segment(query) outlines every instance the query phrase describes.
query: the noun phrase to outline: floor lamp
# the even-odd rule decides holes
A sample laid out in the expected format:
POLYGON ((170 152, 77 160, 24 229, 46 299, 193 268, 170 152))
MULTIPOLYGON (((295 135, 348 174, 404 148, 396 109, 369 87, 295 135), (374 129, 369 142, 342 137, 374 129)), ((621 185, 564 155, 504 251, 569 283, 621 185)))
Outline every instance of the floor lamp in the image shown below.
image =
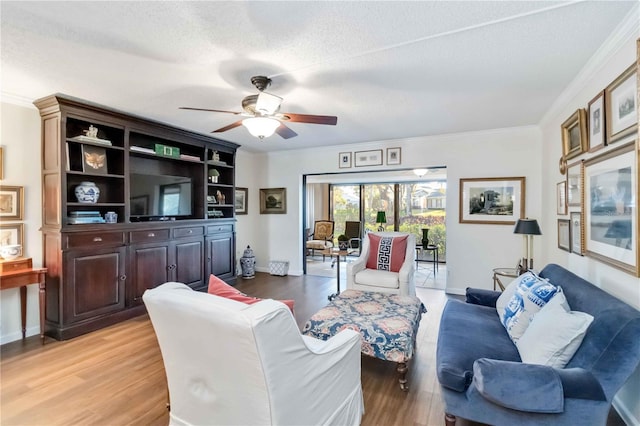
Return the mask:
POLYGON ((533 268, 533 235, 542 235, 537 220, 525 218, 517 220, 514 230, 514 234, 523 234, 523 261, 521 264, 521 271, 526 271, 533 268))

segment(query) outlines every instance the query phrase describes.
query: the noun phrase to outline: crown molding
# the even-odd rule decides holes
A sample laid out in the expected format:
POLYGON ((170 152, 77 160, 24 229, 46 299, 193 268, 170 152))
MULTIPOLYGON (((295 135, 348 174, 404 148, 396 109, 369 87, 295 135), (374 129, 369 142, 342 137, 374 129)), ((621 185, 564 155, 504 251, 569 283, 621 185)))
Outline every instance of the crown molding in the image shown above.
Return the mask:
POLYGON ((542 118, 539 125, 544 127, 551 120, 557 116, 561 109, 580 93, 586 86, 589 81, 608 64, 609 60, 622 48, 627 41, 637 39, 640 34, 640 3, 636 3, 620 24, 605 41, 589 60, 581 70, 555 101, 542 118))
POLYGON ((33 109, 37 109, 33 103, 33 99, 28 98, 24 96, 8 93, 3 90, 0 94, 0 102, 16 105, 33 109))

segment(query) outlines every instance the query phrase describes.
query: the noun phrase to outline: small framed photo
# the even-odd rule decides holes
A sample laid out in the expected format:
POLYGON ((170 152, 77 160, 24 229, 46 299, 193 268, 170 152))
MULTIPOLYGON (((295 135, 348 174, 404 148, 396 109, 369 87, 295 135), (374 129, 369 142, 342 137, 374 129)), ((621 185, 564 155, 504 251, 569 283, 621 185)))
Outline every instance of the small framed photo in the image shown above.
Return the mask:
POLYGON ((582 206, 583 202, 584 172, 584 165, 583 161, 578 161, 568 166, 567 171, 567 206, 582 206))
POLYGON ((234 200, 235 214, 238 215, 246 215, 248 211, 248 188, 235 187, 235 196, 234 200))
POLYGON ((2 186, 0 189, 0 219, 4 221, 11 220, 23 220, 24 200, 24 188, 20 186, 2 186))
POLYGON ((1 223, 0 226, 0 246, 20 244, 22 247, 22 254, 24 255, 25 251, 24 246, 24 224, 20 223, 8 224, 1 223))
POLYGON ((352 153, 350 152, 342 152, 340 153, 339 154, 339 168, 351 168, 352 166, 352 153))
POLYGON ((382 149, 378 150, 360 151, 354 153, 354 162, 355 167, 375 166, 383 164, 382 153, 382 149))
POLYGON ((561 125, 563 149, 563 157, 566 161, 587 151, 587 140, 586 117, 585 109, 579 109, 561 125))
POLYGON ((567 191, 567 184, 566 180, 561 182, 557 183, 557 199, 556 197, 557 205, 557 215, 567 215, 567 199, 566 195, 567 191))
POLYGON ((286 214, 287 210, 286 199, 286 188, 260 188, 260 214, 286 214))
POLYGON ((570 225, 570 219, 558 219, 557 223, 558 233, 558 248, 570 252, 571 248, 570 225))
POLYGON ((460 179, 460 200, 459 223, 465 223, 513 225, 519 219, 524 217, 525 205, 525 177, 500 177, 498 178, 478 178, 460 179))
POLYGON ((392 148, 388 148, 386 149, 387 159, 386 158, 387 165, 400 165, 401 163, 401 148, 399 147, 396 147, 392 148))
POLYGON ((571 252, 582 256, 584 252, 584 234, 582 224, 582 212, 570 212, 571 232, 571 252))
POLYGON ((87 173, 102 174, 108 174, 106 152, 104 148, 88 145, 82 145, 83 172, 87 173))
POLYGON ((606 145, 605 130, 605 122, 604 99, 605 94, 603 90, 591 100, 588 105, 588 152, 593 152, 602 148, 606 145))
POLYGON ((637 89, 637 79, 636 77, 637 69, 635 64, 628 68, 605 89, 605 93, 606 141, 608 145, 619 140, 626 136, 634 133, 638 122, 637 89))

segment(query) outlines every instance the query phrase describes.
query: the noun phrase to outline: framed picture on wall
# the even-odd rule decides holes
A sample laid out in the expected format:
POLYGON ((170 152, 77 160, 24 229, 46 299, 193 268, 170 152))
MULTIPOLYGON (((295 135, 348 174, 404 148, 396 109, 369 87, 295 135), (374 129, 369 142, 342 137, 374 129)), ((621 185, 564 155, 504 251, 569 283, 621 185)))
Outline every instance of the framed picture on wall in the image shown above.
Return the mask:
POLYGON ((566 120, 561 126, 563 154, 563 158, 567 160, 579 155, 587 150, 587 140, 586 117, 585 109, 579 109, 566 120))
POLYGON ((393 148, 387 148, 386 152, 387 154, 387 165, 397 165, 401 164, 401 148, 399 147, 395 147, 393 148))
POLYGON ((604 95, 604 91, 602 91, 588 103, 588 152, 594 152, 604 147, 606 143, 605 132, 605 124, 604 95))
POLYGON ((374 166, 383 164, 382 153, 382 149, 378 150, 360 151, 354 153, 354 159, 355 167, 374 166))
POLYGON ((260 214, 286 214, 287 209, 286 200, 286 188, 260 188, 260 214))
POLYGON ((628 68, 605 89, 605 108, 607 144, 613 143, 635 132, 638 121, 637 90, 637 80, 636 76, 637 70, 636 63, 628 68))
POLYGON ((248 188, 235 187, 235 196, 234 200, 235 212, 236 215, 244 215, 248 214, 248 188))
POLYGON ((342 152, 340 153, 339 154, 339 168, 351 168, 352 166, 352 153, 350 152, 342 152))
POLYGON ((474 178, 460 179, 460 202, 459 223, 514 225, 516 220, 524 217, 525 205, 525 177, 497 177, 495 178, 474 178))
POLYGON ((566 195, 567 191, 567 184, 566 180, 561 182, 557 183, 557 215, 567 215, 567 199, 566 195))
POLYGON ((24 223, 18 223, 6 224, 2 223, 0 226, 0 246, 20 244, 22 247, 22 253, 25 253, 24 241, 23 237, 24 233, 24 223))
POLYGON ((570 225, 570 220, 566 219, 557 219, 558 244, 558 248, 569 252, 571 248, 570 225))
POLYGON ((584 176, 585 193, 584 222, 585 255, 640 277, 638 263, 638 176, 635 141, 585 161, 584 176))
POLYGON ((24 188, 20 186, 2 186, 0 189, 0 220, 6 221, 7 220, 23 220, 24 198, 24 188))
POLYGON ((567 171, 567 206, 582 206, 583 188, 583 161, 578 161, 568 166, 567 171))
POLYGON ((570 214, 571 230, 570 228, 571 238, 571 252, 582 256, 584 251, 584 236, 582 224, 582 216, 581 212, 571 212, 570 214))

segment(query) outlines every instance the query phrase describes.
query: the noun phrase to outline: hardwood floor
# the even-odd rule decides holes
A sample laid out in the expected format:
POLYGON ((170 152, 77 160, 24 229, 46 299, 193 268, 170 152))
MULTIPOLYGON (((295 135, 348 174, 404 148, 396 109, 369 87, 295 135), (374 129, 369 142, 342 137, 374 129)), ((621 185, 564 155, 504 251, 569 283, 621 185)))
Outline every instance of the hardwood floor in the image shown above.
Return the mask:
MULTIPOLYGON (((61 343, 49 338, 42 347, 38 336, 0 346, 0 423, 4 425, 168 425, 168 413, 165 407, 167 393, 163 363, 150 321, 146 315, 61 343)), ((410 388, 408 394, 400 390, 394 364, 367 357, 362 357, 362 379, 366 412, 361 425, 444 425, 444 415, 435 370, 435 348, 440 315, 447 297, 441 290, 418 288, 417 292, 428 311, 422 319, 418 334, 416 355, 409 365, 408 377, 410 388)), ((237 288, 253 296, 278 299, 295 299, 295 318, 300 329, 312 314, 327 304, 327 296, 335 291, 335 279, 323 277, 280 277, 259 273, 254 280, 239 280, 237 288)), ((624 424, 614 413, 607 426, 624 424)), ((459 419, 458 426, 475 425, 459 419)))

